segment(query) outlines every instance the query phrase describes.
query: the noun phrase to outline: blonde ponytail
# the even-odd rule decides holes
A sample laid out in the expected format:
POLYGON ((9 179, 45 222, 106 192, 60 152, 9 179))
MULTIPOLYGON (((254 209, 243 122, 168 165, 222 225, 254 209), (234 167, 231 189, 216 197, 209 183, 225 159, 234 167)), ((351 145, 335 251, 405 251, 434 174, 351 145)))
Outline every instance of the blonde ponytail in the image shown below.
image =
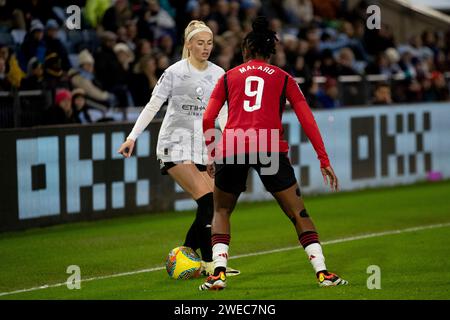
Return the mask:
POLYGON ((204 31, 209 32, 213 35, 213 33, 209 27, 202 21, 196 20, 192 20, 187 26, 185 29, 184 34, 184 43, 182 53, 182 59, 188 58, 190 54, 189 51, 186 46, 187 44, 190 40, 196 33, 204 31))

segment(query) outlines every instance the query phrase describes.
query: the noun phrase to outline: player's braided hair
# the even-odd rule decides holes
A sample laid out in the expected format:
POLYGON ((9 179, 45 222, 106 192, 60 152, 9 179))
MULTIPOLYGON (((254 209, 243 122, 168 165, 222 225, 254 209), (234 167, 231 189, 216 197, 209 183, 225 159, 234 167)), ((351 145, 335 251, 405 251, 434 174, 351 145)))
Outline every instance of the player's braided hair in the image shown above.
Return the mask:
POLYGON ((258 16, 252 24, 252 31, 244 38, 243 42, 243 46, 247 48, 251 56, 254 57, 259 56, 264 58, 268 58, 276 52, 275 44, 278 39, 275 32, 269 29, 269 22, 266 17, 262 16, 258 16))

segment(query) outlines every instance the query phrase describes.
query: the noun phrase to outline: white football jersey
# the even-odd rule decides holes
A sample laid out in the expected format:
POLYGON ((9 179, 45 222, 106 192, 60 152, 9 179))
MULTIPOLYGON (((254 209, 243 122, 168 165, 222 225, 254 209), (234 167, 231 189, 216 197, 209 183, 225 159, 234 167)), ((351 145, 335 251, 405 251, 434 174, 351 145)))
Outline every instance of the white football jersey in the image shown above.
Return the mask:
POLYGON ((208 66, 205 70, 201 71, 192 66, 187 59, 183 59, 168 67, 160 78, 151 95, 155 96, 162 100, 168 100, 168 107, 160 129, 157 147, 157 158, 165 162, 172 162, 189 160, 199 164, 207 164, 207 156, 202 127, 202 120, 203 114, 206 109, 209 99, 217 81, 225 72, 222 68, 208 61, 208 66))

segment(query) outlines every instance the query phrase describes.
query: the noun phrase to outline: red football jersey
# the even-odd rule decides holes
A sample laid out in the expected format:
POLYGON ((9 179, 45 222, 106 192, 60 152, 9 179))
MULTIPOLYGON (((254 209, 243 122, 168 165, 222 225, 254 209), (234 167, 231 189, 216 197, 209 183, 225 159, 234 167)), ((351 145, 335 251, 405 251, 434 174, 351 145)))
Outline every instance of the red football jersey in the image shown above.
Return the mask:
MULTIPOLYGON (((258 152, 288 152, 288 142, 283 138, 282 117, 287 98, 295 112, 305 132, 317 153, 322 167, 329 166, 329 160, 320 133, 313 115, 296 81, 285 71, 262 60, 251 60, 226 72, 218 81, 212 93, 207 107, 203 117, 203 129, 205 133, 210 129, 214 127, 214 123, 224 103, 228 102, 228 119, 220 141, 215 147, 215 157, 226 157, 241 153, 258 152)), ((210 135, 205 134, 207 146, 211 143, 210 135)))

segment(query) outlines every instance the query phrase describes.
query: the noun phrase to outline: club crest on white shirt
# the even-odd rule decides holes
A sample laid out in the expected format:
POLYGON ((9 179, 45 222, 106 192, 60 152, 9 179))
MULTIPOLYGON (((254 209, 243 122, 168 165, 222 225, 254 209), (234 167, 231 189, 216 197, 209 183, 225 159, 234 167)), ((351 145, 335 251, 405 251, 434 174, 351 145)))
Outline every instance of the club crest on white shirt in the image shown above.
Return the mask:
POLYGON ((202 103, 204 102, 203 99, 205 92, 204 94, 204 89, 200 86, 195 89, 195 91, 197 96, 197 100, 198 100, 202 103))

